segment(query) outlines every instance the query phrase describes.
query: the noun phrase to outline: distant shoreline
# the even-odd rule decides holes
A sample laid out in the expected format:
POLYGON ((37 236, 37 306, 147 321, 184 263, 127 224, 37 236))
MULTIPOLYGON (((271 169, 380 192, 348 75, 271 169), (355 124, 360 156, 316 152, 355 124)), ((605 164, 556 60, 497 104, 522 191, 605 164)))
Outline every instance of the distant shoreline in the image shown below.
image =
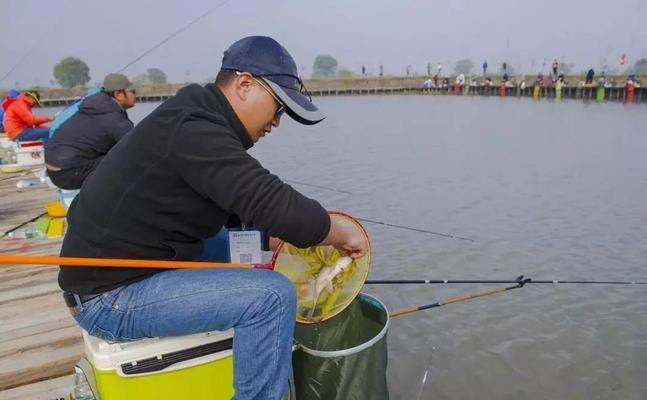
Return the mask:
MULTIPOLYGON (((403 77, 391 76, 383 77, 360 77, 344 79, 305 79, 304 83, 307 89, 312 92, 331 91, 382 89, 415 89, 423 87, 423 82, 430 78, 426 76, 403 77)), ((139 86, 137 95, 145 97, 150 96, 169 96, 174 94, 181 88, 193 82, 173 83, 158 85, 147 84, 139 86)), ((34 89, 39 91, 43 100, 54 100, 73 99, 83 95, 85 88, 79 87, 68 89, 58 88, 38 87, 34 89)), ((624 87, 627 76, 608 76, 607 80, 616 83, 616 87, 624 87)), ((581 75, 569 75, 564 79, 572 86, 576 86, 578 82, 585 80, 581 75)), ((536 79, 536 75, 525 75, 526 85, 531 86, 536 79)), ((496 87, 502 77, 497 75, 488 75, 496 87)), ((485 79, 482 75, 469 75, 480 83, 485 79)), ((447 76, 451 86, 456 81, 456 75, 447 76)), ((647 75, 641 75, 640 78, 643 85, 647 85, 647 75)), ((6 95, 7 90, 3 89, 0 93, 1 98, 6 95)), ((545 74, 544 79, 548 83, 550 77, 545 74)), ((595 80, 600 79, 597 75, 595 80)), ((511 79, 517 77, 512 75, 511 79)), ((207 82, 196 82, 202 84, 207 82)))

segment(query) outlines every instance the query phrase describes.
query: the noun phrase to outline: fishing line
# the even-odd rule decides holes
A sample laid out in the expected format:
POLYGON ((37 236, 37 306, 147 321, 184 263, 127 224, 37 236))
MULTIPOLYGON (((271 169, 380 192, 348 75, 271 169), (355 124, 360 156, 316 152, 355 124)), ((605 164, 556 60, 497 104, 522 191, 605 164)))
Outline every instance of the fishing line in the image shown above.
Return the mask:
POLYGON ((123 71, 152 52, 178 35, 185 31, 198 22, 210 14, 217 9, 227 4, 230 0, 225 0, 207 11, 191 21, 152 47, 117 71, 118 73, 123 71))
MULTIPOLYGON (((354 217, 358 220, 364 222, 393 228, 413 231, 421 233, 425 233, 442 237, 466 241, 475 242, 474 239, 459 236, 445 233, 437 232, 429 230, 402 225, 393 224, 372 219, 358 217, 354 217)), ((283 180, 286 182, 292 183, 309 187, 331 191, 344 194, 353 195, 352 192, 336 189, 329 187, 317 185, 291 180, 283 180)))
POLYGON ((445 233, 438 232, 417 228, 401 225, 393 224, 364 218, 356 217, 357 220, 364 222, 381 225, 389 227, 407 230, 435 235, 443 237, 448 238, 466 241, 475 242, 475 240, 470 238, 463 237, 445 233))
POLYGON ((1 83, 14 71, 15 71, 18 66, 29 57, 34 50, 43 42, 43 39, 40 40, 35 42, 24 54, 0 79, 0 83, 1 83))
MULTIPOLYGON (((424 374, 422 379, 420 388, 416 399, 419 400, 421 399, 426 385, 427 380, 429 377, 429 370, 431 367, 433 359, 433 353, 435 349, 436 348, 432 346, 430 352, 430 353, 424 374)), ((427 337, 427 343, 426 347, 430 347, 429 346, 431 342, 431 337, 427 337)))
MULTIPOLYGON (((50 36, 42 35, 40 40, 37 40, 12 67, 7 73, 0 78, 0 84, 19 66, 30 56, 32 52, 38 48, 45 40, 50 38, 50 36)), ((44 31, 56 32, 58 28, 64 20, 63 16, 58 18, 57 22, 44 31)), ((66 11, 62 14, 66 17, 71 6, 66 8, 66 11)))
POLYGON ((324 186, 322 186, 306 183, 293 180, 284 180, 284 182, 286 182, 304 186, 321 189, 350 195, 354 195, 353 194, 352 192, 336 189, 324 186))

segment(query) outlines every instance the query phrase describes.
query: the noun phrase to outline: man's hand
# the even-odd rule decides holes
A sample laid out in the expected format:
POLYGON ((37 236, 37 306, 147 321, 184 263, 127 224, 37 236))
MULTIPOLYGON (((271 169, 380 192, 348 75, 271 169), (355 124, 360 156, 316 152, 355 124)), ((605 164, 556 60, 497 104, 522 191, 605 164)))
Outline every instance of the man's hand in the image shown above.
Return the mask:
POLYGON ((368 251, 368 244, 364 239, 364 237, 357 228, 346 227, 334 222, 334 220, 331 220, 331 226, 328 236, 319 245, 333 245, 341 254, 355 258, 363 257, 368 251))
POLYGON ((272 252, 276 251, 276 250, 281 242, 281 239, 280 239, 276 237, 270 237, 269 240, 269 248, 272 252))

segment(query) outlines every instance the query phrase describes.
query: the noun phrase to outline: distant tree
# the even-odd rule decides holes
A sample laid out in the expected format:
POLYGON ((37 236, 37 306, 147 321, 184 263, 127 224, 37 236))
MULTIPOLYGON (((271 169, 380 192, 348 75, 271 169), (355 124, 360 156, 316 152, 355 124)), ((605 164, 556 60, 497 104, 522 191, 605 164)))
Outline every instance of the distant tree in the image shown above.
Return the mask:
POLYGON ((636 74, 643 75, 647 74, 647 59, 643 58, 641 58, 635 62, 633 69, 633 73, 636 74))
POLYGON ((468 75, 474 67, 474 65, 470 59, 461 59, 456 62, 455 65, 454 69, 456 74, 463 74, 468 75))
POLYGON ((344 67, 340 67, 337 73, 337 77, 341 79, 349 79, 357 77, 356 73, 349 69, 344 67))
POLYGON ((335 78, 338 66, 337 60, 333 57, 329 55, 320 55, 315 58, 313 66, 312 78, 317 79, 335 78))
POLYGON ((153 84, 166 84, 167 82, 167 76, 164 71, 158 68, 148 68, 147 71, 148 81, 153 84))
POLYGON ((72 57, 63 58, 58 64, 55 64, 53 73, 56 80, 63 88, 71 88, 78 85, 84 86, 90 79, 89 72, 89 68, 85 62, 80 59, 72 57))
POLYGON ((149 78, 148 74, 144 73, 141 73, 132 78, 132 81, 137 84, 145 84, 149 83, 149 78))

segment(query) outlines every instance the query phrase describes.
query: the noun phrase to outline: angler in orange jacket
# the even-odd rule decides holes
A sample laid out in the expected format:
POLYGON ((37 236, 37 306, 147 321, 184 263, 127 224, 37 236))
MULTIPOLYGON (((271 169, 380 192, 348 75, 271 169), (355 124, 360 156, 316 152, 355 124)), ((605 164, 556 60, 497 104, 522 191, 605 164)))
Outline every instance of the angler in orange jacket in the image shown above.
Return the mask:
POLYGON ((49 138, 49 128, 42 125, 53 120, 54 116, 37 116, 30 111, 35 104, 40 106, 40 94, 36 91, 28 91, 21 94, 18 98, 3 102, 2 106, 5 112, 3 119, 4 128, 9 138, 15 141, 44 140, 42 142, 47 142, 49 138))

